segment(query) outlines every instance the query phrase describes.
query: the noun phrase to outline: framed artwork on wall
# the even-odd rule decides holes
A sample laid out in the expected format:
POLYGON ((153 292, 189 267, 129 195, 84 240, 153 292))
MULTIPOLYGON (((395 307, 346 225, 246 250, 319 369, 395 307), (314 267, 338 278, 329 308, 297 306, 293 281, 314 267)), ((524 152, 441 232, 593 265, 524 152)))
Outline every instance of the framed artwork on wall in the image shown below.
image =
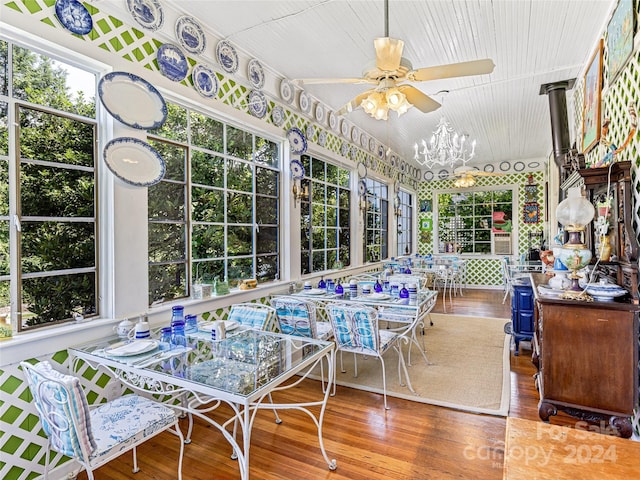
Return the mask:
POLYGON ((634 40, 634 16, 633 0, 619 0, 618 4, 611 18, 607 27, 607 46, 608 60, 607 64, 608 68, 608 81, 610 85, 612 84, 628 60, 633 50, 634 40))
POLYGON ((601 38, 590 61, 584 77, 584 100, 583 123, 583 136, 582 149, 585 154, 587 152, 596 145, 600 138, 601 120, 601 99, 602 77, 602 64, 603 42, 601 38))

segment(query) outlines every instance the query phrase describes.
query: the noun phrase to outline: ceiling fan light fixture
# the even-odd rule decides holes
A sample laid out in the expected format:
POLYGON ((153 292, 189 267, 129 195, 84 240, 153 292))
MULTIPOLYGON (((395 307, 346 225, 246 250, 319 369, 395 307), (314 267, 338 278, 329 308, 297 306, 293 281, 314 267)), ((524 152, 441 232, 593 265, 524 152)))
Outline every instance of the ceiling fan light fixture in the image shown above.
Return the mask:
POLYGON ((471 175, 463 175, 463 176, 454 180, 454 187, 459 188, 469 188, 474 186, 476 182, 474 177, 471 175))

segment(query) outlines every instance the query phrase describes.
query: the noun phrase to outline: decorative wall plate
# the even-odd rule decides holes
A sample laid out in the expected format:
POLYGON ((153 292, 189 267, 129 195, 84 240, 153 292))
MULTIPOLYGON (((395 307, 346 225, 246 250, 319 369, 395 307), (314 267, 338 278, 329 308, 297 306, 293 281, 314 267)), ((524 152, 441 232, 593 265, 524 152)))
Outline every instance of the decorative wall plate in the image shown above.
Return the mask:
POLYGON ((540 162, 536 161, 533 161, 528 163, 528 167, 532 169, 538 168, 540 166, 540 162))
POLYGON ((367 149, 368 147, 368 140, 367 136, 363 131, 360 135, 360 145, 363 149, 367 149))
POLYGON ((202 64, 198 64, 194 66, 191 75, 195 90, 205 97, 210 98, 218 94, 218 82, 216 74, 210 67, 202 64))
POLYGON ((284 122, 285 118, 285 114, 284 109, 280 106, 276 106, 272 109, 271 114, 271 119, 274 125, 279 126, 281 126, 284 122))
POLYGON ((358 162, 357 167, 357 173, 360 179, 361 178, 365 178, 367 175, 367 169, 366 165, 362 162, 358 162))
MULTIPOLYGON (((393 184, 393 189, 395 193, 398 193, 400 190, 400 183, 398 179, 396 179, 393 184)), ((397 199, 397 196, 396 197, 397 199)))
POLYGON ((303 179, 305 175, 305 171, 304 167, 300 161, 293 159, 295 160, 291 160, 290 164, 290 168, 293 180, 294 179, 303 179))
POLYGON ((380 159, 384 159, 385 158, 385 154, 384 147, 383 145, 379 145, 378 148, 378 156, 380 159))
POLYGON ((364 196, 366 193, 367 188, 366 185, 366 180, 362 179, 358 182, 358 192, 360 196, 364 196))
POLYGON ((373 153, 375 152, 376 144, 375 139, 372 137, 370 137, 369 140, 369 150, 372 154, 373 153))
POLYGON ((159 91, 151 84, 139 76, 126 72, 110 72, 102 77, 98 85, 98 94, 102 103, 108 112, 117 120, 130 127, 141 129, 158 129, 164 124, 168 113, 166 103, 159 91))
POLYGON ((74 34, 83 35, 88 34, 93 28, 92 18, 88 10, 82 3, 77 0, 56 0, 55 7, 55 14, 58 19, 65 28, 74 34))
POLYGON ((307 139, 312 140, 312 137, 313 139, 315 133, 315 129, 313 125, 311 124, 309 124, 306 128, 305 130, 306 136, 307 139))
POLYGON ((162 74, 171 80, 177 82, 184 80, 188 72, 188 64, 185 56, 181 49, 177 46, 172 44, 164 44, 157 50, 157 59, 160 70, 162 74))
POLYGON ((341 153, 343 156, 347 156, 349 153, 349 147, 348 143, 344 142, 343 142, 341 146, 341 153))
POLYGON ((423 177, 425 181, 430 181, 434 179, 434 174, 432 171, 428 170, 424 172, 423 177))
POLYGON ((350 138, 349 134, 350 130, 350 126, 348 121, 346 119, 342 119, 340 129, 342 135, 348 139, 350 138))
POLYGON ((247 70, 247 74, 249 81, 254 88, 259 89, 263 88, 265 81, 265 77, 263 68, 260 62, 256 59, 251 59, 248 63, 247 70))
POLYGON ((358 128, 354 126, 354 127, 351 128, 351 139, 354 143, 358 143, 359 142, 360 132, 358 128))
POLYGON ((520 172, 524 170, 525 169, 525 165, 524 162, 518 161, 514 163, 513 167, 516 172, 520 172))
POLYGON ((443 169, 438 172, 438 178, 442 180, 443 180, 449 177, 449 172, 445 169, 443 169))
POLYGON ((203 30, 199 23, 192 17, 186 15, 178 18, 175 25, 175 33, 178 40, 184 49, 193 54, 199 54, 204 51, 206 44, 206 38, 203 30))
POLYGON ((111 172, 126 183, 137 186, 151 186, 156 184, 164 177, 165 171, 165 162, 159 154, 151 145, 136 138, 130 137, 122 137, 111 140, 104 148, 103 155, 105 163, 111 172))
POLYGON ((315 109, 315 117, 316 121, 322 125, 325 123, 326 119, 326 111, 324 107, 321 103, 317 103, 315 109))
POLYGON ((310 97, 306 92, 302 91, 301 90, 299 97, 299 105, 302 112, 309 115, 311 114, 312 106, 312 102, 310 97))
POLYGON ((494 166, 491 164, 486 164, 484 167, 484 171, 490 173, 494 172, 494 166))
POLYGON ((499 167, 501 171, 508 171, 511 167, 511 166, 510 162, 506 161, 504 161, 500 163, 499 167))
POLYGON ((252 90, 248 96, 249 110, 251 114, 258 118, 262 118, 266 115, 267 111, 267 101, 264 94, 261 92, 256 90, 252 90))
POLYGON ((236 72, 238 68, 238 57, 237 53, 235 49, 229 42, 225 40, 220 40, 216 46, 216 57, 218 62, 225 71, 232 74, 236 72))
POLYGON ((291 127, 287 132, 287 138, 290 144, 290 148, 293 154, 300 154, 304 153, 307 149, 307 141, 303 133, 300 129, 296 127, 291 127))
POLYGON ((144 28, 155 31, 162 27, 164 20, 163 10, 158 0, 126 0, 126 5, 130 13, 135 21, 144 28))
POLYGON ((339 124, 337 115, 332 111, 331 110, 328 114, 328 119, 329 125, 331 129, 337 132, 339 131, 339 124))
POLYGON ((292 103, 295 96, 294 88, 290 82, 286 79, 282 79, 280 83, 280 94, 282 99, 288 103, 292 103))
POLYGON ((318 144, 323 147, 325 146, 327 138, 327 133, 325 130, 321 130, 318 136, 318 144))

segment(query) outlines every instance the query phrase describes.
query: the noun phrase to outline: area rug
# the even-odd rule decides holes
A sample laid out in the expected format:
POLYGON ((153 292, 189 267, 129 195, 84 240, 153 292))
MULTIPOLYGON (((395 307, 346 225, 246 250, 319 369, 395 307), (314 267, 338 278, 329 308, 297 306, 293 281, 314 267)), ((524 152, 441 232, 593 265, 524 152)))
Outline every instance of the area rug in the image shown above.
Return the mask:
MULTIPOLYGON (((408 367, 409 375, 416 394, 412 394, 408 388, 399 384, 397 370, 397 356, 392 349, 384 355, 387 374, 387 395, 396 397, 470 412, 504 416, 508 415, 510 395, 510 337, 504 333, 505 319, 473 317, 432 313, 433 326, 426 326, 424 338, 429 365, 426 364, 416 346, 412 347, 412 366, 408 367)), ((343 354, 346 373, 340 373, 338 353, 337 384, 344 386, 378 393, 382 393, 382 378, 380 361, 376 358, 358 355, 358 377, 353 376, 353 354, 343 354)), ((403 351, 406 357, 408 347, 403 344, 403 351)))

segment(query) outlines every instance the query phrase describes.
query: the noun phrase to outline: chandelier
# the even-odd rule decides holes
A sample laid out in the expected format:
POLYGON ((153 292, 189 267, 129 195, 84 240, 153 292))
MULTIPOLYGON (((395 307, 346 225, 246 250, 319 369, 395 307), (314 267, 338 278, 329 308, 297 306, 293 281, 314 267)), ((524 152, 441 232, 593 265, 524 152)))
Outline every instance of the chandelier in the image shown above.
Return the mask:
POLYGON ((392 79, 385 79, 380 82, 379 87, 369 94, 360 104, 365 112, 377 120, 387 120, 389 110, 393 110, 400 116, 408 111, 413 105, 408 102, 405 94, 400 91, 392 79))
POLYGON ((415 153, 414 158, 416 161, 430 169, 435 165, 454 168, 455 164, 459 163, 464 166, 474 157, 476 141, 471 142, 471 152, 467 151, 467 134, 459 135, 443 117, 442 117, 428 144, 424 139, 421 142, 422 150, 417 143, 414 146, 415 153))

